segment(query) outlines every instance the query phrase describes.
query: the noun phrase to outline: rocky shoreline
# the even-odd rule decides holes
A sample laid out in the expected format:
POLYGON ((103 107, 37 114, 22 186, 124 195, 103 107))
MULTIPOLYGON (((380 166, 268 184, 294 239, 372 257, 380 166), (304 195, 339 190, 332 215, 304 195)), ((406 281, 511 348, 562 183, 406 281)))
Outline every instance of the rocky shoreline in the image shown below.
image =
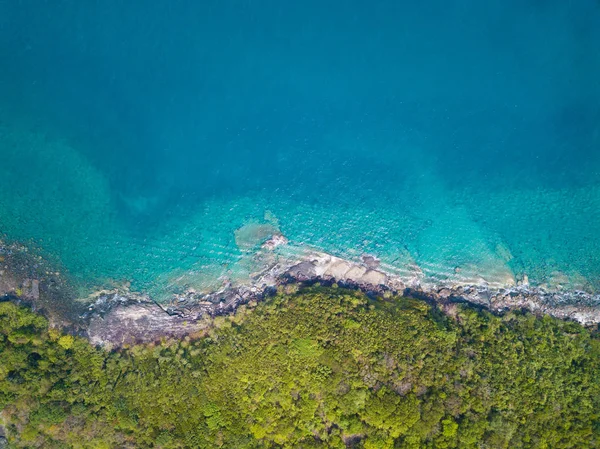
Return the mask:
MULTIPOLYGON (((65 320, 50 319, 53 325, 67 326, 75 333, 87 336, 92 344, 113 347, 158 340, 163 337, 181 338, 187 335, 200 334, 210 327, 213 318, 234 313, 239 307, 252 308, 259 302, 281 291, 291 292, 303 286, 317 284, 361 290, 372 297, 400 295, 427 301, 449 314, 453 313, 457 303, 467 303, 496 312, 521 309, 540 315, 547 315, 576 321, 586 326, 598 326, 600 322, 600 295, 581 291, 550 291, 523 283, 506 287, 491 285, 484 281, 479 284, 460 283, 453 281, 431 283, 416 266, 407 267, 404 276, 390 273, 374 255, 363 255, 359 261, 351 261, 309 248, 276 254, 279 248, 291 246, 285 238, 278 234, 267 240, 253 256, 260 270, 252 274, 249 281, 235 284, 224 278, 222 289, 210 292, 198 292, 191 288, 183 293, 175 294, 168 303, 158 303, 147 295, 130 291, 126 285, 98 292, 84 302, 79 301, 78 315, 65 320)), ((43 311, 64 302, 65 286, 58 273, 46 272, 39 260, 36 269, 9 270, 5 269, 0 277, 0 298, 27 303, 43 311)), ((22 255, 23 247, 14 247, 8 253, 5 246, 5 253, 22 267, 32 262, 22 255)))
MULTIPOLYGON (((578 291, 568 292, 552 292, 523 285, 506 288, 491 287, 487 285, 430 285, 421 278, 415 269, 413 277, 403 277, 384 271, 375 256, 365 255, 357 263, 317 251, 308 251, 300 257, 274 262, 255 276, 252 283, 235 286, 227 283, 220 291, 209 293, 198 293, 192 290, 177 296, 168 304, 158 304, 146 296, 115 292, 100 296, 83 317, 89 322, 87 332, 91 342, 100 345, 109 344, 115 346, 155 340, 165 336, 178 337, 201 332, 209 326, 210 318, 233 313, 240 306, 252 308, 259 302, 280 291, 291 292, 300 287, 318 283, 325 286, 336 285, 343 288, 358 289, 373 297, 399 295, 424 300, 436 305, 446 313, 452 314, 457 303, 467 303, 497 312, 518 309, 526 310, 539 315, 547 314, 558 318, 573 320, 587 326, 597 326, 600 322, 600 296, 578 291)), ((272 240, 265 244, 271 250, 272 240)))

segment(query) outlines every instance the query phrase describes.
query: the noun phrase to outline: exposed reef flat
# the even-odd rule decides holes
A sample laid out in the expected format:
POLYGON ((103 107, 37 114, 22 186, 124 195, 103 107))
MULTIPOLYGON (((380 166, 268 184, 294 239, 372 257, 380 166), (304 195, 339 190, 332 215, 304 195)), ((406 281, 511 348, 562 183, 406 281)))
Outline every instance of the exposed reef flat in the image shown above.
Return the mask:
MULTIPOLYGON (((258 250, 249 256, 258 269, 246 280, 222 279, 222 287, 216 291, 200 292, 191 288, 173 295, 169 302, 158 303, 146 294, 130 291, 127 284, 116 286, 112 289, 99 291, 82 300, 75 301, 79 315, 69 323, 81 333, 87 335, 92 343, 112 347, 156 340, 162 337, 182 337, 186 335, 201 333, 210 326, 211 318, 232 313, 241 306, 252 308, 260 301, 280 291, 292 292, 300 286, 318 283, 360 290, 371 296, 403 295, 428 301, 447 313, 452 315, 457 303, 470 303, 497 312, 513 309, 524 309, 539 315, 545 314, 564 319, 574 320, 588 327, 600 324, 600 295, 581 291, 561 291, 529 286, 526 278, 517 285, 508 277, 504 286, 480 276, 477 283, 472 283, 472 278, 458 277, 447 281, 429 280, 412 260, 397 275, 386 268, 375 255, 363 255, 359 260, 351 261, 304 246, 290 244, 284 236, 277 234, 264 242, 258 250)), ((51 311, 57 304, 56 294, 66 288, 51 290, 50 285, 57 282, 56 275, 42 275, 39 269, 20 274, 6 264, 0 278, 0 297, 27 302, 38 308, 51 311), (51 301, 43 297, 49 295, 55 298, 51 301)), ((19 261, 21 267, 26 266, 26 248, 13 246, 10 250, 3 246, 5 262, 19 261)), ((64 314, 58 314, 62 320, 54 319, 57 325, 65 325, 64 314)))

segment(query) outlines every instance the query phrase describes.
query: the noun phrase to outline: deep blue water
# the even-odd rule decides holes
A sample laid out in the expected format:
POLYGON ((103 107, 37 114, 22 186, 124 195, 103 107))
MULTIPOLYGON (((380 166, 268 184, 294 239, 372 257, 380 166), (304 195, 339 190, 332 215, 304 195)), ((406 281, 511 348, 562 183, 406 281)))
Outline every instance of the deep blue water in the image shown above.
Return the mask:
POLYGON ((152 288, 189 269, 215 277, 235 268, 242 254, 235 241, 235 230, 250 222, 274 222, 289 239, 353 258, 370 251, 394 268, 411 259, 430 275, 449 276, 457 266, 479 273, 510 271, 518 280, 526 273, 532 282, 591 289, 600 287, 600 3, 595 0, 491 0, 486 2, 318 1, 62 1, 0 1, 0 230, 10 238, 30 241, 58 260, 82 284, 99 284, 110 278, 132 280, 137 288, 152 288))

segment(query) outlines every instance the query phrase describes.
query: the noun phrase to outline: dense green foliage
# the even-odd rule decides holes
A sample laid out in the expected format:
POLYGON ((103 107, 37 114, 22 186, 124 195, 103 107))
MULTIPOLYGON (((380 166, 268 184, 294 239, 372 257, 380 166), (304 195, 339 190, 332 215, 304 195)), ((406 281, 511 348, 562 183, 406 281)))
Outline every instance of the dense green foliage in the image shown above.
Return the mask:
POLYGON ((17 447, 60 447, 255 448, 261 447, 456 448, 588 448, 600 446, 600 340, 577 324, 518 313, 498 317, 461 306, 449 319, 420 301, 398 298, 373 301, 358 293, 335 289, 313 289, 276 297, 250 311, 242 308, 234 317, 220 318, 204 337, 134 347, 111 353, 91 347, 85 340, 49 331, 45 319, 10 303, 0 303, 0 407, 9 439, 17 447))

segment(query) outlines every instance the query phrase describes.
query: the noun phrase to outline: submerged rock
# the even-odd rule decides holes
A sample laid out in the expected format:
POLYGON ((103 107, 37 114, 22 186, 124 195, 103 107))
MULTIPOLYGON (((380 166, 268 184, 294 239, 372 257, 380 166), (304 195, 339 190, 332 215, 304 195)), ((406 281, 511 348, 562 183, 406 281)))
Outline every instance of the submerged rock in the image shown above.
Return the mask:
POLYGON ((375 256, 367 254, 365 254, 361 256, 361 258, 362 262, 369 268, 373 269, 377 269, 380 265, 380 260, 375 257, 375 256))
POLYGON ((242 251, 250 251, 254 248, 264 243, 268 240, 273 238, 274 235, 281 235, 277 226, 270 222, 264 223, 254 222, 250 222, 237 229, 234 233, 236 245, 242 251))

